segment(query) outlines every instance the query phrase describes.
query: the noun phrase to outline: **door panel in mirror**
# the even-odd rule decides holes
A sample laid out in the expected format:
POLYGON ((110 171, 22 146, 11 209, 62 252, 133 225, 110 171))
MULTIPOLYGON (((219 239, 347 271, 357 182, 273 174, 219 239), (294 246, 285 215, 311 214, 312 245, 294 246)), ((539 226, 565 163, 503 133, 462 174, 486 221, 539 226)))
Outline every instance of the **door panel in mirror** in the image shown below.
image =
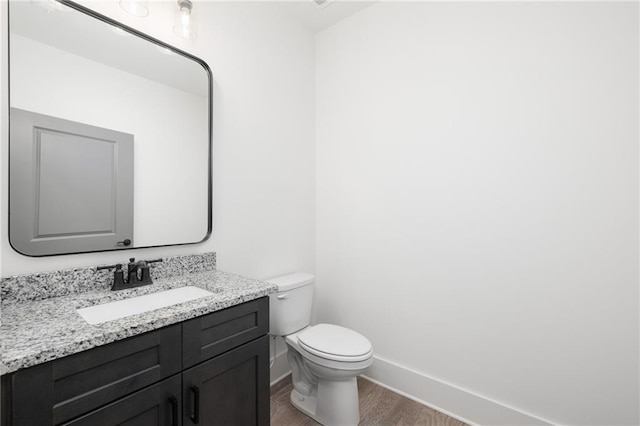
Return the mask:
MULTIPOLYGON (((207 239, 211 231, 211 73, 207 65, 199 59, 108 19, 72 2, 62 1, 64 10, 49 11, 38 6, 38 2, 9 1, 10 81, 10 107, 133 136, 133 207, 132 234, 125 237, 134 242, 130 248, 149 247, 202 242, 207 239), (124 28, 126 36, 122 36, 115 28, 124 28)), ((103 245, 78 245, 71 247, 52 242, 46 252, 32 252, 18 248, 17 240, 31 237, 21 236, 15 221, 17 206, 10 200, 10 237, 12 245, 21 253, 34 256, 112 250, 123 247, 113 244, 124 240, 119 236, 103 245)), ((15 167, 14 153, 19 143, 12 124, 10 128, 10 169, 15 167)), ((38 219, 52 229, 64 229, 64 223, 58 223, 55 216, 38 219)), ((99 204, 103 197, 85 190, 84 204, 99 204)), ((23 191, 19 182, 10 177, 10 194, 23 191)), ((56 216, 72 217, 71 211, 58 208, 56 216)), ((93 223, 80 232, 92 232, 99 228, 93 223)), ((91 154, 78 151, 79 158, 91 154)))
POLYGON ((127 134, 13 108, 9 111, 13 142, 11 149, 12 166, 9 173, 13 188, 10 192, 11 214, 11 242, 18 251, 34 255, 56 254, 60 249, 71 252, 95 249, 126 247, 120 242, 133 237, 133 136, 127 134))

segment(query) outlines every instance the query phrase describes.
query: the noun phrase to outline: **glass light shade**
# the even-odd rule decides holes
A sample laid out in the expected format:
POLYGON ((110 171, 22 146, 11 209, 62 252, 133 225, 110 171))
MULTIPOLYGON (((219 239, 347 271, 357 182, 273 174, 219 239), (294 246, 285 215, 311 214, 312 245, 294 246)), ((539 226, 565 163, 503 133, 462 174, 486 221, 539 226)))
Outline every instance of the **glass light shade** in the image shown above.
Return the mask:
POLYGON ((173 30, 175 34, 182 38, 192 40, 196 38, 197 34, 191 13, 191 2, 179 2, 179 10, 176 16, 176 21, 173 30))
POLYGON ((119 0, 120 7, 128 13, 134 16, 141 17, 145 17, 149 15, 148 1, 144 0, 119 0))

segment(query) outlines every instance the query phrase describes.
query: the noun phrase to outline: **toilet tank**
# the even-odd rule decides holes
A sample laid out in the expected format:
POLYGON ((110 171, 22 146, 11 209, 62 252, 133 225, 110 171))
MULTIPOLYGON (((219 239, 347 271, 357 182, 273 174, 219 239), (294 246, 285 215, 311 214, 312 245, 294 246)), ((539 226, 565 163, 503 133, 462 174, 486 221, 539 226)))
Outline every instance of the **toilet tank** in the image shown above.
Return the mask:
POLYGON ((265 281, 277 285, 279 290, 270 296, 270 334, 274 336, 285 336, 300 330, 309 325, 310 321, 313 297, 313 290, 314 276, 309 273, 295 273, 287 275, 273 278, 265 281))

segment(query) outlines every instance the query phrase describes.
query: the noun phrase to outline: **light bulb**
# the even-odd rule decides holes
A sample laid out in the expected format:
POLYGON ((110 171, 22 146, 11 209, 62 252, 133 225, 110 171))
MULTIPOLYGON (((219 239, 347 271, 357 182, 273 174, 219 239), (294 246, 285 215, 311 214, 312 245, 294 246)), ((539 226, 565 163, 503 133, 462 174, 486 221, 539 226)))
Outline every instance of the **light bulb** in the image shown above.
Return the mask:
POLYGON ((192 2, 189 0, 178 0, 178 14, 176 20, 176 24, 173 28, 174 33, 179 36, 186 39, 195 39, 197 36, 191 13, 192 11, 192 2))

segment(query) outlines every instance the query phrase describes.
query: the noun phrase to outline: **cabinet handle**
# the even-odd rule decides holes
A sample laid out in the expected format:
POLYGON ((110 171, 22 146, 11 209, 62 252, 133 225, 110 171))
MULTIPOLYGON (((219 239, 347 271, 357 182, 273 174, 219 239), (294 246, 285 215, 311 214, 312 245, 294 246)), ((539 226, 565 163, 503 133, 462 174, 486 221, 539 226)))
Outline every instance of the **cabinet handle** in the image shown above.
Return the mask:
POLYGON ((172 420, 172 425, 175 426, 179 426, 179 420, 178 416, 179 414, 178 407, 178 403, 177 399, 173 396, 172 395, 169 399, 171 406, 172 414, 171 412, 172 420))
POLYGON ((193 400, 193 408, 192 412, 190 416, 191 421, 195 424, 199 424, 200 410, 200 389, 196 386, 191 386, 190 391, 192 392, 193 400))

